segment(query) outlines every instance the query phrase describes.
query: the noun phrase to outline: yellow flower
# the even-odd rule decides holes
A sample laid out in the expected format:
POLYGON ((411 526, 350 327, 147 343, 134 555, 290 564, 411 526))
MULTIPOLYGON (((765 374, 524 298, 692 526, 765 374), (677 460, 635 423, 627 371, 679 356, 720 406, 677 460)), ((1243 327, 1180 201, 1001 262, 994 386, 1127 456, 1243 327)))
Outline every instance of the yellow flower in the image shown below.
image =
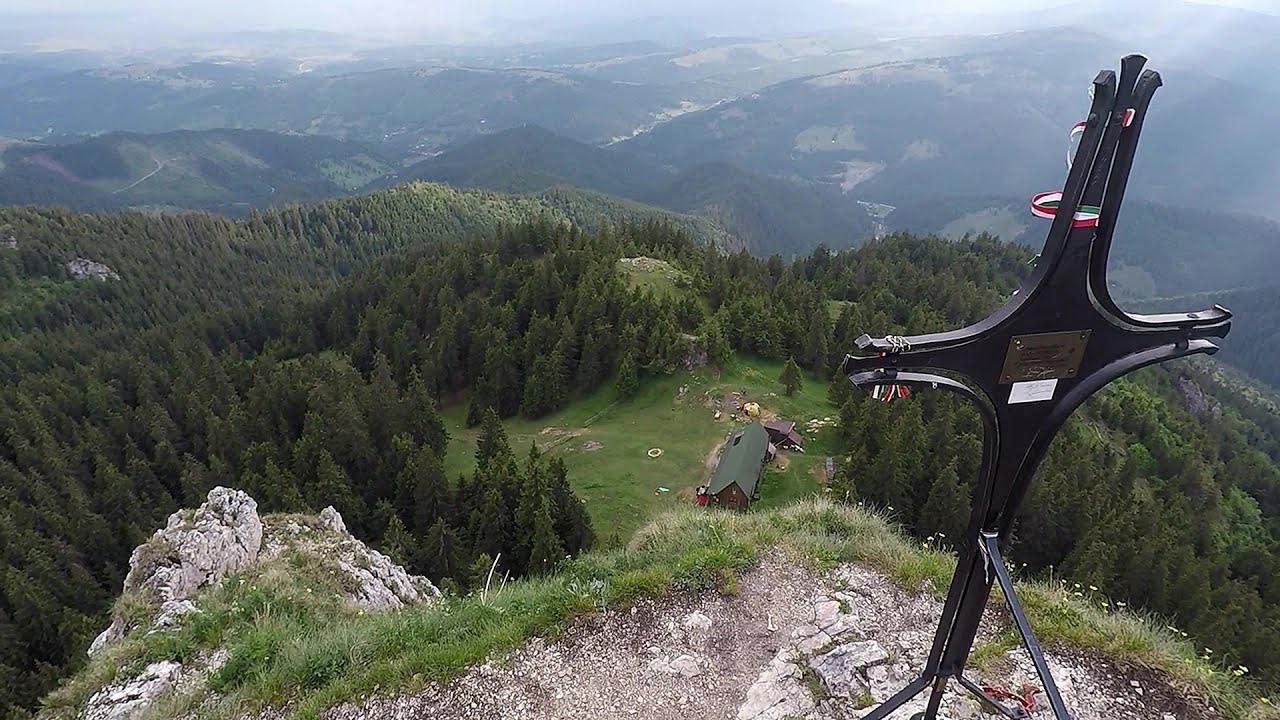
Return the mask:
POLYGON ((1260 698, 1260 702, 1264 704, 1270 704, 1270 700, 1269 698, 1264 696, 1264 697, 1260 698))
POLYGON ((359 610, 357 613, 358 616, 362 616, 365 614, 364 610, 359 610))
POLYGON ((1117 602, 1117 606, 1120 607, 1127 607, 1127 604, 1124 602, 1117 602))

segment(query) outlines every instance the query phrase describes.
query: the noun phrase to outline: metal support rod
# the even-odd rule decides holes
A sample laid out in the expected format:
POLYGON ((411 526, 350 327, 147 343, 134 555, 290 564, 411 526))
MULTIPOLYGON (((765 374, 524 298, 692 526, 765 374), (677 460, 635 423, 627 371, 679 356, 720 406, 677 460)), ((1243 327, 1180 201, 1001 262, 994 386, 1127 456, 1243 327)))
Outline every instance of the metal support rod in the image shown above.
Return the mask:
POLYGON ((1051 708, 1057 720, 1071 720, 1045 660, 1042 651, 1018 598, 1012 581, 1004 565, 999 548, 999 536, 993 533, 983 533, 982 540, 987 550, 998 582, 1004 594, 1020 634, 1029 653, 1046 693, 1051 708))

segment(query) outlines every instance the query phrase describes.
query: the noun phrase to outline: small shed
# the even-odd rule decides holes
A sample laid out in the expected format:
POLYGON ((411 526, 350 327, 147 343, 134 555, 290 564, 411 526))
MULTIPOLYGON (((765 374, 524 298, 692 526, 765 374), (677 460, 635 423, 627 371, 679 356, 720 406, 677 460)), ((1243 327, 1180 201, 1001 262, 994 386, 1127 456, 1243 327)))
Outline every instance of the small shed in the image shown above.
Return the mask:
POLYGON ((749 425, 731 436, 723 449, 717 466, 706 493, 718 503, 746 510, 755 496, 763 466, 775 457, 777 451, 763 425, 757 422, 749 425))
POLYGON ((766 420, 763 425, 773 443, 780 447, 791 449, 799 449, 803 447, 804 439, 795 429, 795 422, 780 419, 766 420))

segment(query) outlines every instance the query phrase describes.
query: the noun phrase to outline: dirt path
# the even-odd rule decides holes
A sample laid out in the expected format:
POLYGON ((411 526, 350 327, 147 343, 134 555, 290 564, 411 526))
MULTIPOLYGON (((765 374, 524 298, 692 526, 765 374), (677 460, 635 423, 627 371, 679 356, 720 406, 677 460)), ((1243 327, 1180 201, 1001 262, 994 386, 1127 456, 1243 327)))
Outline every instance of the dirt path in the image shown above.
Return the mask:
POLYGON ((129 185, 111 192, 113 194, 118 194, 133 188, 157 174, 166 166, 168 160, 164 160, 158 159, 153 151, 151 153, 151 160, 157 165, 151 172, 129 185))

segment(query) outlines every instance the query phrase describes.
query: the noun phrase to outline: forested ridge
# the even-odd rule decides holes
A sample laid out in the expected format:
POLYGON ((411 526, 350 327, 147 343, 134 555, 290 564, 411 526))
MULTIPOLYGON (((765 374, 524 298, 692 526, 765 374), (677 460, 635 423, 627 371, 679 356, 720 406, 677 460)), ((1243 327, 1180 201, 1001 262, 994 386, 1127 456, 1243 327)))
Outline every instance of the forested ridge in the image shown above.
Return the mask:
MULTIPOLYGON (((260 213, 239 224, 200 213, 155 219, 141 215, 87 216, 50 210, 5 211, 0 228, 18 238, 17 250, 0 247, 5 269, 0 366, 13 381, 0 389, 0 706, 18 717, 81 660, 120 586, 129 552, 176 508, 195 505, 214 484, 240 486, 270 511, 338 508, 355 534, 444 585, 465 589, 495 557, 516 574, 546 572, 563 555, 584 551, 600 533, 571 489, 575 479, 560 457, 507 442, 499 418, 542 416, 609 382, 625 397, 649 376, 678 371, 696 345, 715 363, 788 358, 826 378, 860 333, 923 333, 973 322, 999 304, 1027 271, 1028 250, 983 236, 956 243, 896 234, 846 253, 818 249, 792 263, 721 252, 662 222, 629 223, 586 232, 529 198, 527 206, 445 191, 420 188, 260 213), (630 288, 617 269, 619 259, 637 255, 667 260, 689 275, 692 295, 658 296, 630 288), (446 478, 442 466, 448 438, 438 409, 466 402, 468 422, 482 428, 474 473, 446 478), (120 282, 54 282, 68 253, 85 254, 120 271, 120 282)), ((1187 403, 1188 388, 1210 385, 1188 365, 1148 370, 1108 388, 1072 419, 1052 448, 1018 525, 1012 558, 1029 572, 1059 572, 1110 597, 1164 613, 1227 659, 1272 677, 1280 672, 1280 483, 1278 430, 1238 411, 1228 393, 1216 395, 1209 409, 1187 403)), ((952 398, 924 391, 889 405, 871 401, 834 376, 831 387, 847 449, 838 466, 833 495, 883 507, 920 535, 957 537, 978 458, 977 418, 952 398)))

